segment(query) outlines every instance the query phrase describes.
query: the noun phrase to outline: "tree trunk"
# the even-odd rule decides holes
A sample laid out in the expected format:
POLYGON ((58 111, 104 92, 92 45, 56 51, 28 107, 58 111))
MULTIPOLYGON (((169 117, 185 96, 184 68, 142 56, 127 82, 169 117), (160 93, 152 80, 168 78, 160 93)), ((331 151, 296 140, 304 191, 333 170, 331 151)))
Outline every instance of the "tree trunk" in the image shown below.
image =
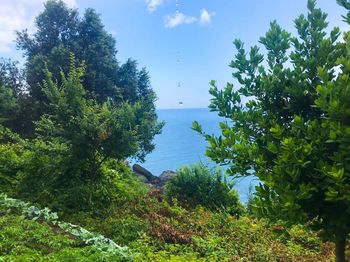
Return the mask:
POLYGON ((345 259, 345 254, 346 240, 337 240, 336 243, 336 262, 343 262, 347 261, 345 259))

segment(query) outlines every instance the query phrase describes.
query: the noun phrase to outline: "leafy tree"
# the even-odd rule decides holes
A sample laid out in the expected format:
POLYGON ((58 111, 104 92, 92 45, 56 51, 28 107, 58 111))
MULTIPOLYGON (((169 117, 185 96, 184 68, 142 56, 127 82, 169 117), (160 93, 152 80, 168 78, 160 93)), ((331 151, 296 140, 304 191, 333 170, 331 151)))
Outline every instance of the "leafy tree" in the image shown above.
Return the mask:
POLYGON ((119 87, 116 86, 116 81, 118 73, 118 63, 115 56, 117 52, 115 46, 115 39, 110 34, 106 32, 99 16, 93 9, 89 8, 85 12, 83 19, 79 22, 77 44, 78 49, 74 52, 79 60, 84 62, 86 65, 86 73, 84 77, 84 87, 95 95, 98 101, 104 101, 108 98, 112 98, 115 100, 120 101, 121 97, 119 95, 119 87))
POLYGON ((44 11, 38 15, 35 22, 37 29, 34 35, 30 36, 27 30, 21 32, 17 32, 17 47, 24 51, 24 55, 27 59, 26 64, 26 78, 30 95, 36 101, 43 101, 45 97, 41 89, 40 84, 45 77, 44 67, 47 67, 54 75, 58 80, 61 70, 68 73, 69 57, 70 52, 76 51, 77 43, 72 39, 76 39, 78 34, 78 26, 79 22, 77 10, 68 8, 62 1, 55 1, 51 0, 46 2, 44 11))
POLYGON ((161 132, 161 128, 163 127, 163 123, 157 123, 155 104, 154 103, 157 99, 156 95, 151 86, 149 74, 145 68, 138 70, 136 60, 128 59, 126 63, 119 68, 118 73, 117 85, 122 87, 123 92, 122 95, 126 101, 132 104, 138 103, 140 106, 136 116, 138 120, 143 122, 143 125, 139 129, 142 140, 140 144, 142 150, 135 156, 140 159, 144 159, 145 155, 153 150, 155 146, 152 142, 153 137, 161 132))
MULTIPOLYGON (((341 31, 336 27, 326 34, 327 24, 326 19, 327 15, 315 6, 315 0, 308 0, 308 16, 300 15, 295 21, 295 26, 299 35, 293 37, 275 22, 271 22, 271 27, 264 37, 260 37, 260 42, 267 52, 266 58, 260 53, 258 46, 253 46, 247 54, 241 41, 235 39, 237 53, 230 65, 234 70, 233 76, 241 86, 236 91, 229 82, 224 90, 219 90, 213 80, 210 92, 213 96, 210 108, 229 120, 219 124, 222 134, 217 137, 205 134, 198 122, 193 124, 194 129, 203 134, 209 143, 207 155, 218 163, 230 165, 229 173, 234 176, 248 176, 252 174, 258 177, 262 183, 256 188, 259 199, 258 210, 264 215, 285 219, 292 223, 312 221, 314 228, 322 230, 324 238, 335 242, 337 261, 345 261, 345 247, 350 229, 350 164, 348 154, 350 147, 349 96, 350 32, 344 33, 344 41, 337 41, 341 31)), ((338 2, 350 11, 350 3, 344 0, 338 2)), ((345 18, 346 22, 350 22, 350 13, 345 18)))
POLYGON ((108 101, 100 105, 94 100, 87 97, 86 92, 83 86, 84 67, 75 67, 72 55, 69 75, 61 74, 60 86, 50 72, 46 70, 46 79, 43 84, 43 91, 49 102, 49 113, 42 116, 40 120, 36 122, 37 139, 28 145, 30 153, 27 161, 28 165, 25 169, 28 175, 23 179, 20 191, 29 198, 47 191, 50 195, 59 196, 65 194, 70 197, 74 194, 86 192, 85 201, 82 200, 81 205, 91 205, 94 196, 99 190, 102 182, 108 197, 108 191, 115 187, 113 180, 113 175, 106 174, 106 163, 112 159, 122 160, 136 154, 141 148, 139 128, 143 126, 141 120, 137 118, 138 112, 141 108, 139 102, 132 105, 125 103, 117 105, 108 101), (38 185, 32 190, 28 190, 28 185, 38 185), (72 194, 66 193, 70 188, 72 194), (81 189, 76 191, 78 185, 81 189), (107 184, 105 180, 111 180, 107 184))
MULTIPOLYGON (((115 39, 105 29, 98 14, 92 9, 87 9, 82 18, 78 18, 78 11, 67 7, 62 0, 47 0, 44 10, 36 19, 37 32, 31 37, 26 30, 17 33, 17 47, 23 51, 26 58, 26 73, 30 98, 35 114, 31 114, 31 120, 37 120, 44 114, 49 112, 48 100, 40 85, 46 74, 44 68, 48 68, 54 79, 60 80, 61 71, 68 75, 69 69, 69 59, 70 53, 74 53, 76 61, 85 63, 85 73, 82 79, 86 95, 89 99, 96 99, 100 105, 108 101, 113 104, 123 105, 127 101, 131 106, 142 103, 143 109, 149 108, 148 112, 143 114, 139 113, 137 118, 143 134, 142 151, 137 154, 141 159, 155 147, 152 142, 154 135, 161 133, 162 124, 158 123, 154 105, 156 98, 155 94, 151 88, 147 71, 138 69, 136 61, 130 59, 124 64, 119 67, 116 57, 115 39)), ((34 134, 34 124, 30 131, 34 134)))
POLYGON ((35 124, 36 128, 36 137, 32 139, 23 139, 0 125, 0 187, 7 192, 22 198, 62 211, 92 210, 99 212, 106 210, 121 196, 119 191, 125 191, 125 187, 121 190, 119 180, 130 171, 126 168, 122 168, 124 159, 133 156, 142 157, 149 148, 144 143, 143 134, 149 132, 149 120, 143 111, 147 104, 142 102, 116 104, 110 101, 99 103, 94 99, 88 97, 87 92, 83 86, 84 66, 75 67, 74 55, 71 55, 70 71, 66 75, 62 71, 60 81, 55 80, 52 74, 46 68, 46 79, 41 86, 47 98, 48 113, 44 114, 35 124))
POLYGON ((123 90, 122 97, 126 97, 126 100, 134 102, 138 99, 137 95, 138 87, 138 73, 137 64, 136 60, 128 59, 125 64, 124 64, 119 68, 118 73, 118 86, 121 86, 128 87, 123 90))

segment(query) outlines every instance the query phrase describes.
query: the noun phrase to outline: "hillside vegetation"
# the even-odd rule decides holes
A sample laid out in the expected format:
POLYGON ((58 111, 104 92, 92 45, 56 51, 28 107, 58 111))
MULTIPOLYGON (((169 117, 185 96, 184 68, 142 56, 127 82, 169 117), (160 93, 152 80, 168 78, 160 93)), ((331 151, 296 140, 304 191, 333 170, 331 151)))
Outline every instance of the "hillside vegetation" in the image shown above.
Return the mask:
POLYGON ((54 216, 49 211, 40 212, 29 205, 20 205, 16 202, 3 196, 0 202, 0 237, 1 241, 0 250, 0 261, 258 261, 334 261, 333 244, 329 243, 324 243, 313 233, 302 226, 294 226, 290 228, 275 224, 268 224, 263 221, 243 216, 238 219, 224 212, 212 212, 201 207, 191 210, 186 210, 175 203, 171 204, 159 198, 159 192, 150 192, 141 198, 128 203, 107 217, 93 218, 85 214, 78 214, 70 218, 73 222, 77 221, 91 232, 99 232, 87 237, 85 230, 79 230, 75 227, 61 229, 59 225, 64 222, 54 216), (101 239, 99 233, 124 246, 119 249, 108 247, 108 242, 103 245, 97 242, 101 239))
MULTIPOLYGON (((205 128, 195 121, 192 127, 208 141, 206 155, 219 165, 225 165, 228 171, 224 174, 217 168, 212 169, 201 164, 180 167, 161 189, 145 186, 130 169, 127 159, 142 161, 156 147, 152 139, 161 132, 164 123, 158 121, 155 107, 156 95, 151 87, 149 74, 145 68, 139 69, 136 61, 130 59, 122 65, 116 58, 115 39, 105 29, 98 14, 90 8, 80 17, 77 9, 68 8, 61 0, 48 0, 36 20, 36 32, 31 35, 25 30, 17 33, 17 47, 24 52, 25 66, 21 71, 17 63, 4 59, 0 60, 0 261, 236 261, 255 262, 328 261, 345 262, 349 254, 348 241, 350 226, 350 32, 342 33, 338 27, 328 30, 327 14, 318 8, 315 0, 307 0, 308 13, 295 19, 296 37, 284 30, 274 21, 259 43, 265 50, 265 56, 256 45, 247 52, 242 41, 235 39, 236 54, 230 65, 237 87, 229 83, 221 90, 213 80, 209 91, 212 96, 210 109, 226 119, 218 125, 222 134, 215 136, 205 133, 205 128), (260 182, 248 203, 242 204, 234 187, 234 177, 255 176, 260 182)), ((343 18, 350 25, 350 1, 337 0, 347 13, 343 18)))

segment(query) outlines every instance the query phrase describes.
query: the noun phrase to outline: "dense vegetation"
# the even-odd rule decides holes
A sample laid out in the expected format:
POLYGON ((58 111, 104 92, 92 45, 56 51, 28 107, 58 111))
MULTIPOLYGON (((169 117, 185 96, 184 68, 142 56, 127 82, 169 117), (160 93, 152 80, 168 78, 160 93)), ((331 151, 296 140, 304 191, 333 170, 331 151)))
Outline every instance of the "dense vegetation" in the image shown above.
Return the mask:
POLYGON ((1 109, 0 113, 1 135, 1 159, 3 170, 1 174, 5 192, 58 210, 73 211, 80 210, 101 212, 108 209, 115 199, 116 183, 121 162, 131 157, 141 160, 154 149, 153 137, 160 133, 163 123, 158 123, 154 104, 156 97, 151 87, 148 74, 145 69, 139 70, 135 61, 130 59, 120 67, 116 59, 115 40, 104 29, 100 19, 94 10, 88 9, 82 18, 78 17, 77 10, 70 9, 61 1, 47 1, 44 10, 36 19, 37 32, 31 37, 26 31, 18 32, 17 46, 23 50, 27 61, 23 72, 17 68, 17 63, 3 59, 0 68, 0 95, 1 109))
MULTIPOLYGON (((256 175, 262 183, 246 208, 240 203, 238 194, 233 188, 234 180, 229 179, 218 170, 199 165, 180 168, 162 189, 155 189, 142 183, 127 164, 126 159, 135 158, 141 160, 154 149, 153 138, 160 133, 163 123, 158 122, 154 104, 156 96, 151 87, 148 72, 144 69, 138 70, 136 61, 130 59, 121 66, 116 58, 115 39, 106 32, 100 19, 94 10, 88 8, 81 18, 77 10, 68 8, 61 0, 49 0, 36 20, 37 31, 31 36, 27 31, 17 32, 17 47, 24 52, 26 63, 23 70, 19 69, 18 63, 4 59, 0 60, 0 261, 277 261, 334 261, 344 262, 349 228, 349 116, 350 32, 345 33, 341 42, 338 27, 327 34, 326 14, 316 8, 315 1, 308 0, 309 14, 295 19, 298 37, 293 37, 274 22, 260 42, 267 50, 266 64, 256 45, 247 54, 241 41, 236 40, 237 55, 230 65, 236 70, 233 75, 241 86, 238 90, 230 84, 223 90, 219 90, 213 81, 210 93, 214 96, 210 108, 231 121, 221 123, 222 136, 214 137, 205 134, 197 122, 193 127, 205 136, 209 143, 207 155, 218 163, 229 165, 228 173, 233 176, 256 175)), ((349 11, 350 5, 346 0, 337 1, 349 11)), ((350 24, 350 13, 343 18, 350 24)))
POLYGON ((263 221, 244 216, 239 219, 225 212, 212 212, 201 207, 193 209, 184 209, 175 203, 171 205, 154 192, 150 192, 146 195, 140 195, 124 205, 119 207, 114 213, 106 217, 92 217, 85 213, 69 215, 70 222, 82 225, 91 232, 99 232, 115 242, 128 247, 115 248, 109 249, 100 243, 102 236, 87 234, 85 229, 76 230, 75 226, 68 230, 63 230, 56 225, 67 224, 46 210, 41 211, 28 205, 18 205, 18 201, 9 200, 1 196, 0 205, 0 240, 0 261, 146 261, 248 261, 296 261, 334 261, 333 244, 327 243, 323 244, 316 234, 299 225, 288 228, 278 224, 270 225, 263 221), (58 221, 54 225, 51 221, 58 221))
POLYGON ((86 98, 91 99, 100 105, 108 101, 111 105, 122 107, 125 102, 134 108, 133 114, 139 127, 135 134, 137 141, 137 151, 129 155, 143 160, 144 156, 155 148, 152 140, 155 135, 160 133, 162 123, 158 123, 154 104, 156 96, 150 85, 149 75, 145 68, 138 70, 136 60, 128 59, 126 63, 120 65, 116 57, 115 39, 105 29, 98 14, 92 9, 87 9, 81 19, 77 10, 68 8, 62 1, 50 0, 45 3, 45 10, 37 16, 35 23, 36 31, 34 35, 29 35, 27 31, 17 32, 17 47, 24 52, 25 61, 24 78, 11 61, 0 66, 4 84, 3 88, 7 88, 7 96, 12 102, 10 106, 14 115, 3 124, 23 136, 32 138, 36 137, 35 124, 43 115, 52 113, 49 98, 43 88, 43 82, 47 77, 48 70, 59 87, 63 82, 62 73, 67 76, 72 64, 71 54, 74 54, 74 64, 79 65, 84 64, 85 74, 80 75, 86 98))

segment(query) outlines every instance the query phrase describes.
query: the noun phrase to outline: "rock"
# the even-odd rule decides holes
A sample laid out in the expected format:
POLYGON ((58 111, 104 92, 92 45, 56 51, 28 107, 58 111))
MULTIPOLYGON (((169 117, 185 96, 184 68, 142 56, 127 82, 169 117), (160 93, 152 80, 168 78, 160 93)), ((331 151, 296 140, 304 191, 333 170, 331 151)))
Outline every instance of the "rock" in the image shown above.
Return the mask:
POLYGON ((137 164, 134 164, 132 167, 133 172, 139 176, 142 176, 146 178, 148 182, 150 182, 157 178, 156 176, 155 176, 149 171, 141 166, 137 164))
POLYGON ((144 176, 135 172, 134 173, 135 175, 140 178, 140 182, 141 181, 144 183, 149 183, 150 181, 144 176))
POLYGON ((162 172, 162 173, 158 178, 158 180, 156 186, 156 187, 160 189, 164 189, 163 188, 168 180, 173 177, 177 175, 176 174, 174 171, 169 170, 162 172))
POLYGON ((144 183, 154 188, 162 191, 167 181, 172 177, 176 176, 176 172, 169 170, 162 172, 162 173, 159 177, 155 176, 149 171, 141 166, 137 164, 132 165, 132 169, 135 174, 143 179, 144 183))
POLYGON ((164 182, 165 183, 171 178, 177 175, 176 172, 169 170, 163 172, 161 172, 163 173, 159 176, 160 180, 164 182))

